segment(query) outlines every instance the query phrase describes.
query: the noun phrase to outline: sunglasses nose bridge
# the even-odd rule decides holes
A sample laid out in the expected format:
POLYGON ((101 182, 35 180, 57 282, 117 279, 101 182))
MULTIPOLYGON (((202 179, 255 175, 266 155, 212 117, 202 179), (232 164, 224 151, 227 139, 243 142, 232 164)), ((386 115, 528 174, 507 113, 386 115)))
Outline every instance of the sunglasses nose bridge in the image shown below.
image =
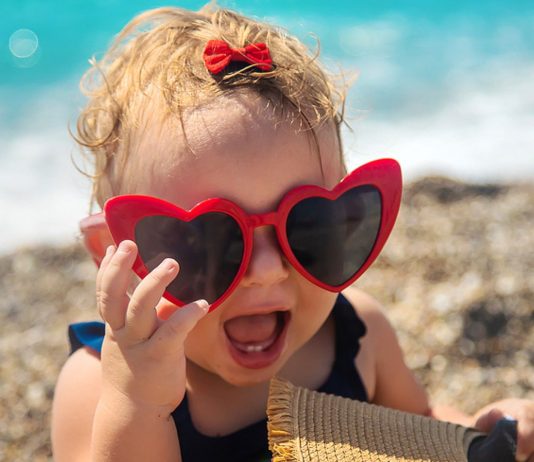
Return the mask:
POLYGON ((278 216, 277 212, 268 212, 270 213, 251 215, 248 218, 249 225, 252 229, 257 228, 262 226, 271 225, 276 226, 278 222, 278 216))

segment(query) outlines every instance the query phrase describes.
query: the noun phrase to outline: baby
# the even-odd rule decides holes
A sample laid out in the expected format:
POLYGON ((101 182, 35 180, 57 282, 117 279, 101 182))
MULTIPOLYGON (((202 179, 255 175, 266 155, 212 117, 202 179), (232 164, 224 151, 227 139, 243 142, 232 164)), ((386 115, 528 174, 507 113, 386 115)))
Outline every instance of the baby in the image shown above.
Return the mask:
POLYGON ((518 420, 519 435, 518 460, 534 461, 534 403, 514 398, 489 405, 472 417, 446 407, 430 408, 427 395, 406 366, 396 336, 377 302, 351 285, 375 259, 391 231, 399 206, 401 184, 399 166, 390 158, 372 162, 347 175, 338 131, 343 121, 343 95, 299 41, 276 28, 210 5, 196 13, 169 7, 143 13, 126 26, 102 60, 94 63, 88 105, 78 120, 78 141, 94 159, 93 199, 106 213, 91 216, 82 223, 87 246, 99 266, 97 277, 97 306, 104 323, 77 324, 69 328, 73 352, 60 374, 55 394, 52 424, 52 438, 55 461, 269 461, 265 414, 269 380, 276 375, 305 387, 489 430, 504 415, 518 420))

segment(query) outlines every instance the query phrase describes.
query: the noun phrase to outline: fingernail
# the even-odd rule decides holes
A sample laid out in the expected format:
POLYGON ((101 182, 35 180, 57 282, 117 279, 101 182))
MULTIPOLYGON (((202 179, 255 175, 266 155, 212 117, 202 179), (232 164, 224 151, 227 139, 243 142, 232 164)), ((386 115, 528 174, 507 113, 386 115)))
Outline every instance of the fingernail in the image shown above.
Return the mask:
POLYGON ((105 255, 106 257, 111 255, 114 251, 115 250, 115 246, 113 245, 109 245, 106 250, 105 255))
POLYGON ((124 253, 126 254, 130 252, 130 250, 131 250, 126 242, 122 241, 119 245, 118 250, 119 252, 124 253))
POLYGON ((174 260, 170 258, 165 258, 160 265, 161 268, 168 271, 173 271, 176 267, 175 262, 174 260))
POLYGON ((204 311, 208 311, 209 307, 210 307, 209 303, 205 300, 203 299, 199 299, 201 300, 197 300, 197 306, 203 310, 204 311))

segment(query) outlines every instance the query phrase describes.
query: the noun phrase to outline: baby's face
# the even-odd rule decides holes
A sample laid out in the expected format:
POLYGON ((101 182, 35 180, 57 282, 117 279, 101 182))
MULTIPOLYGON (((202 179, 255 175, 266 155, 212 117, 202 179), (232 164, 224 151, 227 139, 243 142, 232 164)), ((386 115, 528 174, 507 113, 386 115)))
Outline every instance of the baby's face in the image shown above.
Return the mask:
MULTIPOLYGON (((210 107, 197 110, 185 116, 186 141, 177 125, 151 126, 149 122, 139 135, 124 175, 123 193, 151 194, 187 209, 210 197, 226 198, 236 203, 247 212, 256 214, 274 211, 285 193, 298 185, 311 184, 332 188, 343 176, 337 137, 333 124, 323 128, 318 134, 323 170, 322 174, 319 156, 309 133, 298 129, 299 124, 282 121, 265 108, 265 101, 252 96, 235 95, 219 99, 210 107)), ((310 283, 288 263, 280 249, 271 225, 255 229, 250 265, 238 287, 224 303, 201 320, 188 337, 185 346, 188 360, 234 385, 247 385, 267 380, 280 370, 289 357, 316 333, 327 317, 337 296, 310 283)), ((166 312, 175 307, 163 299, 158 308, 166 312)))

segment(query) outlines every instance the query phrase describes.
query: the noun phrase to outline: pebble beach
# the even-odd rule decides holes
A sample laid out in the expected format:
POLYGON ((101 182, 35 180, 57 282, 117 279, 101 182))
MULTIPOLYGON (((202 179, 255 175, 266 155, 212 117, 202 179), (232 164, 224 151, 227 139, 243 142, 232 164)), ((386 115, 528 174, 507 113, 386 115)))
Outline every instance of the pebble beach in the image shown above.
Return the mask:
MULTIPOLYGON (((378 260, 356 283, 382 303, 397 332, 408 363, 428 390, 433 402, 453 405, 467 412, 473 412, 489 402, 510 396, 534 399, 534 184, 468 184, 445 178, 432 177, 410 183, 405 188, 400 214, 392 236, 378 260)), ((94 291, 95 266, 78 241, 61 247, 44 246, 19 249, 0 258, 0 461, 51 461, 50 432, 50 416, 54 387, 60 368, 68 356, 67 325, 73 322, 97 319, 94 291)))

